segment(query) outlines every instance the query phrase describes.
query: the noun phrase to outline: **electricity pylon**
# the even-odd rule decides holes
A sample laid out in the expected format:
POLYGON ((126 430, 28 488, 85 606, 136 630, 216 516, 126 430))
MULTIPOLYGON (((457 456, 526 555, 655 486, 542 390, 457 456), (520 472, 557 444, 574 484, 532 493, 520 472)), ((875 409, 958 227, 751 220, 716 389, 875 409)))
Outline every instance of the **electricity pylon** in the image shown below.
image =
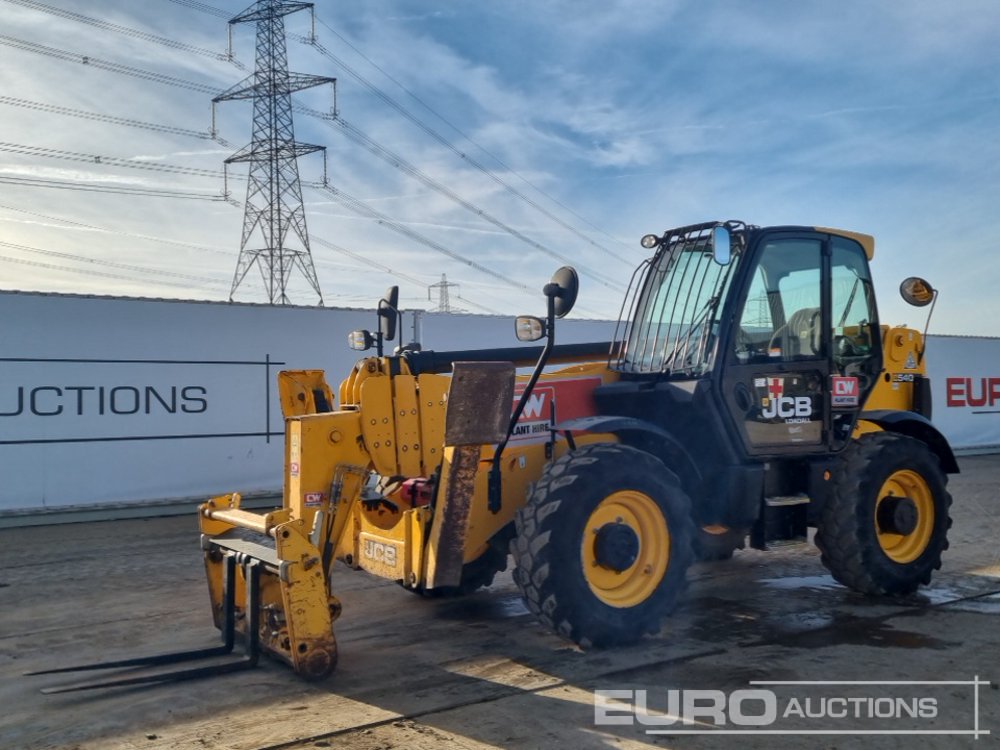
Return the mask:
POLYGON ((450 287, 457 287, 460 285, 447 281, 446 274, 442 274, 441 281, 431 285, 428 288, 428 299, 431 299, 432 290, 438 290, 438 305, 437 312, 441 312, 448 313, 452 311, 450 306, 449 291, 450 287))
POLYGON ((293 127, 291 93, 326 83, 335 84, 335 78, 288 72, 284 17, 299 10, 312 9, 313 3, 284 0, 258 0, 253 5, 229 21, 230 25, 256 22, 256 47, 255 72, 239 84, 213 99, 213 103, 239 99, 253 99, 253 140, 225 161, 226 165, 242 162, 250 163, 241 247, 230 295, 230 301, 251 267, 255 264, 259 267, 271 304, 290 304, 286 289, 292 269, 298 267, 324 304, 311 254, 297 161, 297 157, 318 151, 325 151, 325 147, 295 142, 293 127), (247 246, 256 228, 263 234, 263 246, 247 246))

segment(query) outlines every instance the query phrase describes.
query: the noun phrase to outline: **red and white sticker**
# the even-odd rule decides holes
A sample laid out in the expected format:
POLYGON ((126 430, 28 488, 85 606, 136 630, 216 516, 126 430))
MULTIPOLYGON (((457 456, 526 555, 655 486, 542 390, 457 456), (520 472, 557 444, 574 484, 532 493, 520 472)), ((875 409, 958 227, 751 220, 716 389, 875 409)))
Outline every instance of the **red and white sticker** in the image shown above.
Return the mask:
POLYGON ((854 407, 858 406, 860 393, 859 381, 857 377, 837 376, 831 376, 831 403, 833 407, 854 407))
MULTIPOLYGON (((558 379, 547 379, 539 382, 526 402, 525 407, 511 436, 511 443, 525 443, 545 442, 551 439, 550 425, 553 418, 558 422, 583 417, 597 415, 597 410, 593 395, 594 391, 602 382, 600 377, 571 377, 558 379)), ((516 387, 512 410, 516 404, 524 388, 524 383, 519 383, 516 387)))
POLYGON ((323 493, 304 493, 304 506, 317 506, 322 504, 324 496, 323 493))

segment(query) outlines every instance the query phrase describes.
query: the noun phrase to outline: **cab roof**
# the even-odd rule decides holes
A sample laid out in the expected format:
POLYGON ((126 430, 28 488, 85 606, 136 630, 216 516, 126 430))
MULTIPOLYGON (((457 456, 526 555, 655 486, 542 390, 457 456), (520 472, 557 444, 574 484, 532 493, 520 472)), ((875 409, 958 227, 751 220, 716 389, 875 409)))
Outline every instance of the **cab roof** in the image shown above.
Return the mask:
POLYGON ((874 253, 874 237, 870 235, 862 233, 832 228, 820 227, 814 227, 815 231, 836 235, 857 241, 862 247, 869 261, 873 259, 874 253))

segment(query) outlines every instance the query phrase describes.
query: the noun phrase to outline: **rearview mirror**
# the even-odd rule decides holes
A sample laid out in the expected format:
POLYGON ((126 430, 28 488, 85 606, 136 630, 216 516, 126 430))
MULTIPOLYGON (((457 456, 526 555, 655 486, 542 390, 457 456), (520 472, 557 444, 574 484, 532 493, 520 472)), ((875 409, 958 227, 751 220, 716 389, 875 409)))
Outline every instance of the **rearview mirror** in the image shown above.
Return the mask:
POLYGON ((555 318, 564 318, 572 310, 577 297, 579 286, 578 274, 571 266, 564 266, 557 270, 549 283, 543 289, 544 294, 553 298, 555 318))
POLYGON ((914 306, 921 307, 928 305, 933 301, 936 290, 925 280, 919 277, 908 277, 900 284, 900 293, 905 302, 914 306))
POLYGON ((723 266, 728 265, 731 261, 731 238, 728 229, 724 226, 715 226, 712 232, 712 238, 713 258, 716 263, 723 266))
POLYGON ((398 286, 393 286, 388 289, 378 305, 378 313, 380 325, 380 331, 383 341, 390 341, 394 340, 396 333, 396 327, 398 315, 398 302, 399 290, 398 286))

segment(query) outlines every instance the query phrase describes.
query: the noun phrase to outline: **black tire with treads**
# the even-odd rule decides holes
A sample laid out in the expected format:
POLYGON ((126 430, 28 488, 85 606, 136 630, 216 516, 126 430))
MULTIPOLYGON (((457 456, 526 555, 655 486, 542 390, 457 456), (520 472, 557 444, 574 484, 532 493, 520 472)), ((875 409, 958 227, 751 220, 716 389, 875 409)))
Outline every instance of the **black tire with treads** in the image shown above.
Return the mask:
POLYGON ((833 489, 822 510, 815 541, 822 554, 821 560, 837 581, 861 593, 877 595, 901 595, 911 593, 922 584, 928 584, 934 571, 941 567, 941 555, 949 546, 947 534, 952 522, 949 513, 951 497, 946 488, 947 478, 936 455, 921 441, 896 433, 881 432, 862 435, 844 450, 835 472, 833 489), (875 511, 879 493, 888 478, 900 470, 917 473, 930 491, 934 510, 933 524, 926 548, 911 562, 901 563, 890 558, 880 545, 875 520, 875 511))
POLYGON ((675 607, 686 585, 686 571, 693 558, 691 542, 694 530, 690 515, 690 503, 676 476, 658 458, 635 448, 614 443, 587 444, 549 464, 533 488, 525 506, 515 515, 516 535, 510 546, 515 564, 514 578, 530 610, 556 632, 586 648, 632 643, 643 636, 659 632, 661 619, 675 607), (587 580, 581 548, 588 533, 587 520, 603 500, 620 491, 638 491, 653 501, 666 526, 669 542, 668 563, 659 583, 645 599, 632 606, 611 606, 597 597, 587 580))

